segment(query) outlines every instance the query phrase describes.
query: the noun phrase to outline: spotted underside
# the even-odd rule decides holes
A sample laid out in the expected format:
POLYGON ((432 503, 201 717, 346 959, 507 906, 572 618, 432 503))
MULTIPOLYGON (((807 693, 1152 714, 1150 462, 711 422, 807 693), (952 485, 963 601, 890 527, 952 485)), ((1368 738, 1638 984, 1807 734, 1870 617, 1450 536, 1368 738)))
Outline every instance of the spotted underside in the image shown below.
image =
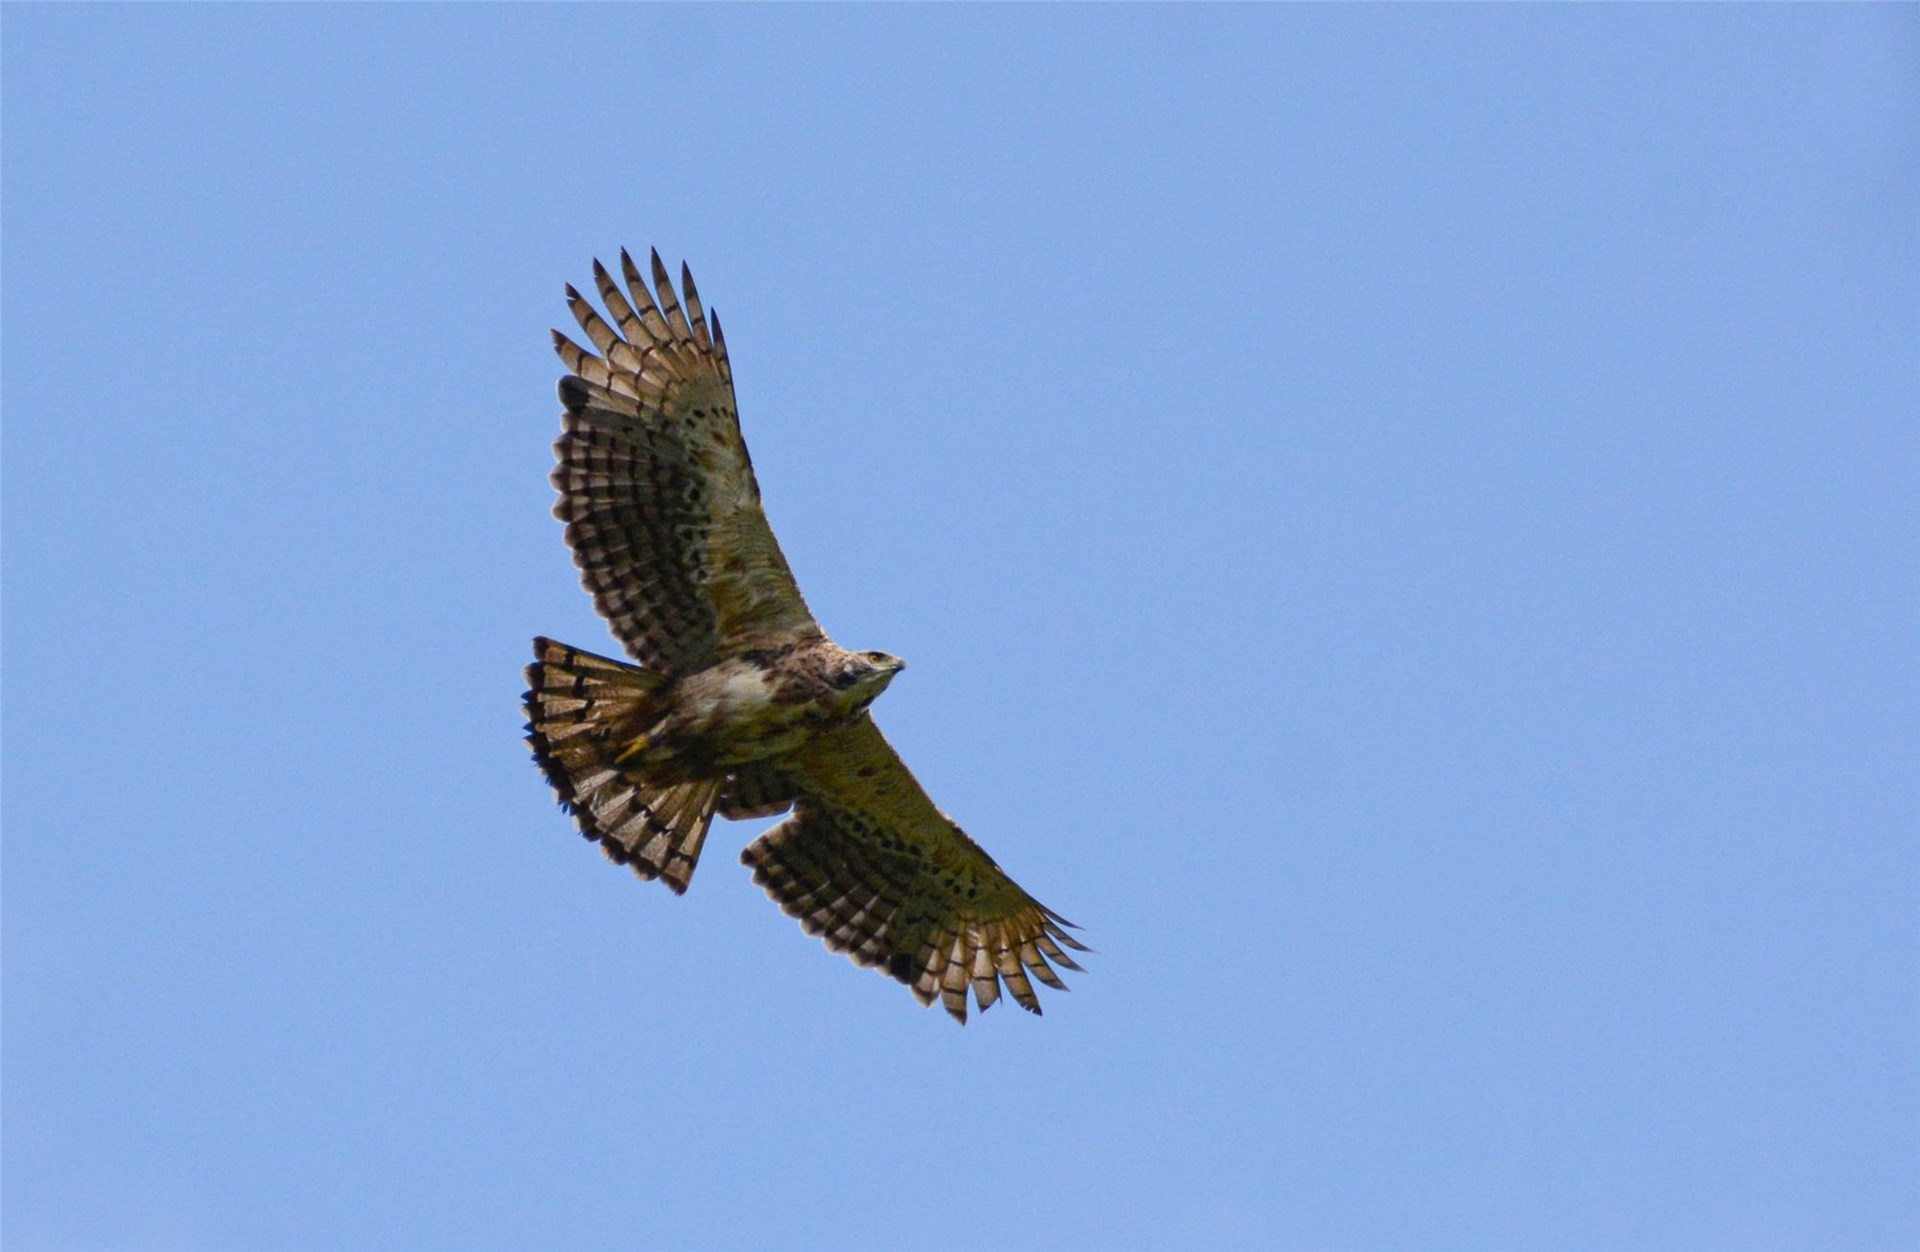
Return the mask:
POLYGON ((1028 976, 1056 989, 1066 989, 1049 963, 1080 969, 1063 948, 1086 950, 1065 929, 1071 925, 1018 887, 948 816, 937 809, 869 717, 820 736, 781 763, 795 780, 794 814, 751 844, 742 855, 757 881, 782 908, 832 948, 909 986, 923 1004, 940 998, 949 1013, 965 1022, 969 990, 982 1011, 997 1001, 1002 984, 1017 1003, 1035 1013, 1042 1011, 1028 976))
MULTIPOLYGON (((559 799, 610 857, 681 892, 689 885, 714 813, 736 819, 792 812, 742 856, 772 898, 829 946, 906 984, 924 1004, 937 999, 964 1023, 970 996, 984 1010, 1006 993, 1037 1014, 1033 980, 1064 989, 1052 965, 1079 969, 1065 949, 1082 949, 1061 918, 1025 893, 932 802, 868 716, 818 733, 799 749, 696 779, 649 779, 639 764, 647 725, 672 708, 680 680, 734 658, 792 656, 796 644, 824 641, 768 525, 738 420, 725 341, 682 267, 683 307, 656 252, 649 282, 623 251, 620 283, 596 260, 593 269, 605 316, 571 286, 567 301, 593 351, 555 331, 555 348, 571 372, 558 386, 564 410, 552 478, 568 543, 596 606, 638 667, 540 638, 525 697, 530 745, 559 799)), ((751 755, 714 751, 711 760, 751 755)))
POLYGON ((715 319, 712 333, 689 272, 683 269, 684 311, 656 253, 652 258, 653 296, 630 257, 622 253, 626 292, 596 260, 594 276, 611 323, 569 285, 568 305, 599 356, 554 331, 556 350, 572 373, 558 388, 565 411, 551 479, 560 497, 554 509, 597 608, 630 653, 650 670, 687 674, 749 649, 821 636, 761 509, 759 490, 739 427, 725 342, 715 319))

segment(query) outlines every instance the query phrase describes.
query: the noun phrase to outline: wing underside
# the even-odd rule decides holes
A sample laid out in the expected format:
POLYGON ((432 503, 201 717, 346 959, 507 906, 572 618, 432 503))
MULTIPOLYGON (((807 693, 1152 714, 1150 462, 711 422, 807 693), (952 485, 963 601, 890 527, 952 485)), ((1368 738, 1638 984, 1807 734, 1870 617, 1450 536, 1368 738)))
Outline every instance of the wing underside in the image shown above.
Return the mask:
POLYGON ((622 285, 596 260, 593 272, 606 317, 570 285, 568 302, 593 351, 554 331, 555 348, 571 373, 558 388, 565 411, 552 481, 560 497, 554 508, 596 607, 632 656, 651 669, 671 674, 702 669, 721 656, 820 634, 761 509, 760 494, 740 431, 724 338, 701 306, 690 272, 683 267, 684 308, 656 252, 652 258, 652 290, 626 252, 621 253, 622 285))
POLYGON ((1025 1009, 1041 1012, 1032 981, 1066 990, 1052 965, 1080 969, 1065 949, 1087 950, 1067 932, 1070 924, 1022 890, 961 829, 935 807, 868 716, 848 727, 823 735, 784 763, 800 793, 790 817, 747 848, 742 858, 774 901, 830 947, 907 985, 924 1005, 939 997, 948 1012, 965 1023, 969 991, 981 1011, 996 1003, 1003 989, 1025 1009))

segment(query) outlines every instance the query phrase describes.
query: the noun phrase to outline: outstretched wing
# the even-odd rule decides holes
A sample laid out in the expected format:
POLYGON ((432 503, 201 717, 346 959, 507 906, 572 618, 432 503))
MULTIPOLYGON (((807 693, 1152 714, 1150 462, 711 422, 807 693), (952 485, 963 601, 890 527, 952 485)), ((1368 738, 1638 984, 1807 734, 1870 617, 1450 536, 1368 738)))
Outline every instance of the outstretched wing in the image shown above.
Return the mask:
POLYGON ((969 986, 981 1011, 997 1002, 1002 983, 1019 1005, 1035 1013, 1042 1011, 1028 976, 1065 991, 1048 959, 1075 971, 1080 968, 1062 947, 1087 950, 1065 930, 1070 924, 1022 890, 951 819, 939 811, 868 716, 849 726, 825 733, 780 763, 797 795, 792 815, 748 847, 741 857, 770 896, 829 946, 908 985, 924 1005, 939 996, 950 1014, 965 1023, 969 986))
POLYGON ((595 605, 632 656, 651 669, 673 674, 703 669, 721 656, 820 635, 761 509, 760 495, 739 426, 727 353, 717 318, 710 329, 689 271, 683 265, 684 311, 656 251, 652 256, 653 295, 628 254, 621 254, 625 291, 596 259, 593 268, 606 319, 572 285, 566 289, 570 308, 598 355, 554 331, 556 350, 571 373, 558 384, 565 412, 551 481, 561 497, 554 508, 595 605))

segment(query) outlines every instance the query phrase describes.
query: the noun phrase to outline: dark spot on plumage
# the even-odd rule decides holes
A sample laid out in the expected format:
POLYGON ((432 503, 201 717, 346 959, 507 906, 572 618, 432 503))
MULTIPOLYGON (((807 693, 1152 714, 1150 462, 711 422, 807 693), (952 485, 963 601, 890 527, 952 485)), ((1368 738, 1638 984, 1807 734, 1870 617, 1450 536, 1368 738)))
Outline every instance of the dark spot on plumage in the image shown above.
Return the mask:
POLYGON ((584 380, 574 375, 567 375, 559 381, 557 390, 560 401, 571 412, 587 407, 591 396, 584 380))
POLYGON ((916 972, 911 954, 899 953, 888 957, 886 964, 886 970, 889 976, 902 983, 911 983, 914 979, 916 972))

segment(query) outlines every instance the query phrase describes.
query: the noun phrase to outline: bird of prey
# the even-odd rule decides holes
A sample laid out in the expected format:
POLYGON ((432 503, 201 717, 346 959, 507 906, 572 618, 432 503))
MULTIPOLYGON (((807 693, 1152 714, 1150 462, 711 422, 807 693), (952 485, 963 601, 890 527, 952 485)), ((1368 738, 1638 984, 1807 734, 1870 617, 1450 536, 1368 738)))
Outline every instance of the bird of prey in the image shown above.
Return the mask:
POLYGON ((703 311, 690 271, 682 267, 683 306, 656 251, 649 283, 623 250, 622 285, 596 260, 592 268, 606 316, 569 284, 566 300, 593 351, 554 331, 555 348, 569 372, 557 388, 564 410, 551 479, 559 498, 554 509, 596 607, 637 666, 538 637, 524 697, 533 756, 585 836, 616 861, 680 894, 688 888, 714 813, 733 819, 791 814, 747 847, 741 858, 774 901, 830 947, 907 985, 923 1005, 937 998, 964 1025, 970 992, 983 1011, 1005 990, 1029 1012, 1042 1011, 1029 978, 1065 990, 1051 963, 1079 970, 1064 948, 1083 950, 1064 919, 1026 893, 930 799, 874 723, 868 708, 905 665, 887 652, 844 650, 814 620, 769 526, 737 416, 729 359, 719 320, 703 311))

